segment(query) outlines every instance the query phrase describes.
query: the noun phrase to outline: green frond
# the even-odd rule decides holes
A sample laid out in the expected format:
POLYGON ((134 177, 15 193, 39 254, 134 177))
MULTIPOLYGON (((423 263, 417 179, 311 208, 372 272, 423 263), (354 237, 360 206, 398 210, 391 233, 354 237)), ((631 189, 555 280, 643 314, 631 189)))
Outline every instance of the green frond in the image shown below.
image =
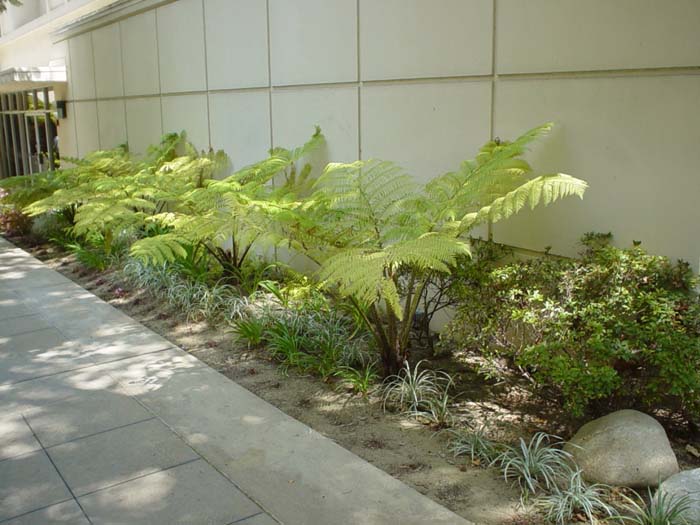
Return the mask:
POLYGON ((541 137, 549 133, 554 127, 554 123, 550 122, 531 129, 521 135, 515 140, 511 142, 507 141, 490 141, 482 147, 477 155, 476 160, 477 165, 481 166, 490 163, 499 163, 504 159, 517 157, 523 155, 526 151, 526 146, 541 137))
POLYGON ((328 258, 319 270, 319 280, 327 286, 337 286, 342 295, 355 297, 362 303, 371 305, 378 300, 379 292, 386 289, 391 290, 391 286, 384 282, 387 278, 384 273, 387 265, 385 252, 370 252, 360 249, 348 249, 328 258))
POLYGON ((270 153, 272 157, 278 157, 286 159, 291 163, 297 162, 306 157, 325 143, 325 138, 319 126, 315 126, 315 131, 311 138, 304 144, 292 150, 288 150, 284 148, 273 148, 270 153))
POLYGON ((459 255, 469 255, 470 251, 467 243, 456 238, 437 233, 427 233, 418 238, 399 242, 387 248, 387 260, 394 265, 408 264, 420 271, 435 271, 449 273, 450 267, 459 255))
POLYGON ((538 205, 547 205, 559 199, 569 196, 577 196, 582 199, 588 186, 586 182, 564 174, 553 174, 540 176, 525 183, 516 189, 496 199, 488 206, 483 207, 477 212, 466 215, 463 219, 462 231, 487 220, 493 222, 508 218, 518 212, 527 205, 532 209, 538 205))
POLYGON ((368 306, 383 298, 397 318, 401 319, 403 314, 395 278, 399 269, 408 264, 417 271, 428 271, 449 272, 449 267, 458 255, 469 254, 469 247, 464 241, 436 233, 428 233, 417 238, 398 242, 384 249, 379 250, 351 249, 344 250, 328 258, 322 265, 319 271, 319 278, 327 286, 337 286, 340 293, 345 296, 352 296, 368 306))
POLYGON ((166 233, 154 237, 150 237, 138 240, 131 246, 130 253, 135 258, 143 260, 155 265, 160 265, 174 261, 179 258, 183 258, 187 256, 187 241, 177 234, 170 233, 166 233))
POLYGON ((316 193, 314 197, 319 205, 337 213, 338 219, 335 224, 335 228, 348 233, 350 242, 373 242, 383 244, 393 241, 390 234, 398 232, 395 227, 401 222, 406 210, 409 199, 414 199, 417 188, 414 181, 401 168, 390 162, 372 159, 367 161, 358 161, 348 164, 329 164, 315 184, 316 193))

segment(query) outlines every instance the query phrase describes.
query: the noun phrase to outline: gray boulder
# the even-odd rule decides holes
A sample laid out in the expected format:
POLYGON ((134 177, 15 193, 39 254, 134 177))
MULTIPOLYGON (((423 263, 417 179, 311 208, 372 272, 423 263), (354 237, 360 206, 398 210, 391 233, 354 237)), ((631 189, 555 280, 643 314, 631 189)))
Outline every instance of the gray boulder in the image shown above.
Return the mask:
POLYGON ((689 508, 681 514, 688 524, 700 524, 700 469, 693 469, 695 470, 684 471, 670 477, 661 484, 655 497, 659 497, 664 494, 668 498, 672 500, 683 498, 687 496, 689 508))
POLYGON ((584 425, 564 448, 573 455, 574 459, 583 472, 583 476, 587 481, 617 486, 639 487, 656 486, 679 471, 678 463, 664 429, 654 418, 641 412, 633 410, 621 410, 592 421, 584 425))

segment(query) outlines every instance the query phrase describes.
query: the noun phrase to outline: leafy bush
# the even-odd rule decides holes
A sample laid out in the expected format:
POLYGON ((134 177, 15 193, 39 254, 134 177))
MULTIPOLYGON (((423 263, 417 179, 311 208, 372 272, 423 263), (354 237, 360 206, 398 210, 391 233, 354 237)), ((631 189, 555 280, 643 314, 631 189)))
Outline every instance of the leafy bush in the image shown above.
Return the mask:
POLYGON ((70 223, 66 220, 65 216, 59 213, 47 213, 35 218, 34 218, 31 230, 31 234, 37 238, 42 240, 55 242, 61 244, 69 241, 68 231, 71 227, 70 223))
POLYGON ((580 260, 567 260, 548 257, 499 265, 498 261, 465 262, 457 274, 468 276, 452 290, 459 305, 457 316, 445 332, 446 340, 468 350, 483 354, 490 366, 489 373, 506 374, 526 377, 535 389, 551 399, 559 399, 574 416, 594 415, 617 408, 631 406, 649 410, 661 407, 680 411, 692 419, 700 408, 700 305, 695 289, 696 282, 686 262, 671 263, 667 258, 648 254, 639 245, 629 249, 619 249, 609 245, 609 235, 588 235, 584 240, 585 249, 580 260))
POLYGON ((32 225, 32 218, 25 214, 17 207, 13 205, 3 205, 0 209, 0 231, 10 236, 22 236, 26 235, 31 231, 32 225))
POLYGON ((233 321, 233 332, 238 338, 246 342, 249 348, 258 346, 263 342, 265 331, 265 320, 258 317, 251 316, 253 317, 245 317, 233 321))
POLYGON ((200 280, 195 280, 177 263, 158 265, 151 265, 139 259, 130 259, 124 265, 122 273, 127 280, 138 287, 147 290, 156 297, 166 301, 186 314, 188 321, 202 319, 212 323, 224 319, 232 321, 241 317, 247 304, 247 298, 240 296, 237 289, 227 284, 218 282, 210 283, 200 280))

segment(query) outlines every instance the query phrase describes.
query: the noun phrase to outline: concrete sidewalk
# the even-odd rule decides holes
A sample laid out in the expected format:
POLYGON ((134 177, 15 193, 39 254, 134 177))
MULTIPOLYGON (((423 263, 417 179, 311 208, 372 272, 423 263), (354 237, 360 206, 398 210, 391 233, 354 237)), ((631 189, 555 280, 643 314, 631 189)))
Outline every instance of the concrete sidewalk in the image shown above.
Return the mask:
POLYGON ((273 407, 1 238, 0 239, 0 524, 223 524, 260 525, 275 524, 466 524, 466 521, 273 407))

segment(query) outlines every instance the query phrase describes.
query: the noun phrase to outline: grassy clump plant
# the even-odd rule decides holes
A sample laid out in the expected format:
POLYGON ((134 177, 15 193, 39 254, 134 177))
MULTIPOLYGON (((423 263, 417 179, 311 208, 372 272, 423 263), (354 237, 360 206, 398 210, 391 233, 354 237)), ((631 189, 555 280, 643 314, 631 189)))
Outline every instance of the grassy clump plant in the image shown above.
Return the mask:
MULTIPOLYGON (((343 372, 350 374, 349 369, 363 370, 366 382, 373 378, 373 374, 369 371, 371 362, 357 362, 358 356, 365 356, 364 350, 357 350, 366 346, 367 338, 362 328, 357 326, 354 319, 343 312, 343 308, 304 279, 297 285, 292 281, 286 287, 272 281, 263 281, 260 285, 260 291, 252 296, 250 306, 241 318, 232 323, 233 332, 250 347, 264 346, 284 369, 292 368, 305 372, 316 374, 326 380, 334 376, 340 376, 343 372)), ((358 377, 355 383, 362 391, 362 378, 358 377)))
POLYGON ((580 470, 571 470, 561 489, 558 485, 553 485, 549 494, 538 497, 534 503, 535 508, 539 510, 547 522, 559 525, 569 525, 578 516, 584 515, 590 524, 601 523, 618 516, 618 513, 614 506, 609 503, 610 495, 610 487, 600 484, 589 484, 584 481, 580 470), (601 515, 603 519, 597 520, 601 515))
POLYGON ((424 361, 420 361, 412 368, 406 360, 400 373, 387 377, 383 384, 383 406, 385 410, 389 407, 393 407, 410 417, 423 420, 437 427, 446 427, 452 424, 452 415, 450 410, 451 400, 449 393, 450 389, 454 384, 452 377, 445 372, 422 368, 424 361))
POLYGON ((451 438, 449 444, 449 451, 456 457, 467 457, 474 466, 487 467, 492 465, 500 453, 500 448, 499 444, 491 440, 488 434, 488 430, 486 426, 482 424, 474 428, 465 428, 450 430, 451 438))
POLYGON ((648 502, 637 494, 633 496, 624 496, 624 502, 622 508, 622 514, 619 519, 619 523, 629 525, 693 525, 685 518, 691 509, 691 499, 687 496, 679 497, 660 491, 653 495, 650 489, 647 494, 648 502))
POLYGON ((542 432, 538 432, 528 442, 521 437, 517 445, 513 446, 509 445, 493 460, 493 464, 497 465, 502 472, 505 480, 515 482, 520 489, 523 501, 527 501, 531 496, 536 495, 540 490, 553 491, 561 481, 570 472, 573 461, 572 455, 562 449, 563 442, 558 437, 542 432))

